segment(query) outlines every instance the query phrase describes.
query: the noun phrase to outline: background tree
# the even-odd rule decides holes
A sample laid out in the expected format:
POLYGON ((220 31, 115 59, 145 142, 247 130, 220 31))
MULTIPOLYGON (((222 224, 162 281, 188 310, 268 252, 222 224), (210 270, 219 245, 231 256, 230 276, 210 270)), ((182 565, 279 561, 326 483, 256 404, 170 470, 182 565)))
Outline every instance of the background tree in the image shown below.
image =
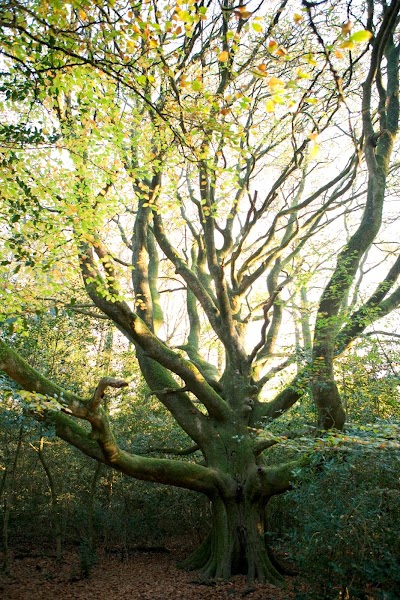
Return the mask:
POLYGON ((290 488, 299 460, 271 464, 266 451, 277 442, 262 429, 292 406, 310 382, 320 428, 343 428, 345 415, 335 378, 334 361, 370 324, 397 308, 400 288, 395 288, 400 262, 390 251, 387 275, 375 283, 375 290, 353 307, 348 302, 372 244, 386 242, 381 226, 390 216, 385 201, 398 120, 398 45, 396 35, 400 3, 367 3, 365 14, 358 5, 303 2, 299 13, 286 1, 243 5, 187 2, 161 7, 151 3, 129 7, 114 1, 101 6, 10 2, 1 20, 5 33, 0 43, 5 63, 3 150, 3 290, 5 322, 22 335, 24 314, 57 305, 108 320, 134 345, 140 369, 151 391, 167 409, 203 457, 198 462, 146 456, 121 448, 113 431, 114 418, 103 396, 108 387, 124 388, 127 380, 104 375, 89 399, 71 384, 59 384, 35 370, 4 339, 0 340, 0 368, 27 391, 33 412, 55 424, 57 435, 95 459, 136 478, 178 486, 206 494, 213 504, 213 520, 210 534, 185 565, 202 570, 204 577, 228 577, 235 572, 246 572, 250 580, 281 581, 265 547, 263 510, 270 498, 290 488), (293 381, 276 394, 271 380, 296 360, 295 337, 288 332, 291 288, 308 291, 314 270, 320 279, 311 353, 293 381), (323 236, 335 238, 326 273, 313 252, 323 236), (170 310, 185 310, 184 324, 171 327, 170 310), (325 161, 316 157, 328 145, 325 161), (340 136, 337 152, 331 139, 340 136), (76 420, 89 422, 90 432, 76 420), (339 248, 337 264, 331 259, 339 248))

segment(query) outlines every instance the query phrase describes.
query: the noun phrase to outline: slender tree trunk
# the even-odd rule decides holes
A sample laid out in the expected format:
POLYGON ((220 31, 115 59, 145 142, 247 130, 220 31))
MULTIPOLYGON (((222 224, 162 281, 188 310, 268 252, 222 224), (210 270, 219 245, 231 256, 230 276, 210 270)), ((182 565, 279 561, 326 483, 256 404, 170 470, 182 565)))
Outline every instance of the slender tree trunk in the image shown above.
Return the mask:
POLYGON ((302 286, 300 291, 301 297, 301 307, 300 311, 301 317, 301 325, 303 340, 303 348, 308 362, 310 362, 312 357, 312 338, 310 322, 310 310, 306 287, 302 286))
POLYGON ((39 458, 47 477, 51 496, 51 507, 53 526, 56 545, 56 558, 59 563, 62 559, 62 530, 59 504, 57 491, 55 481, 48 462, 43 451, 44 445, 43 435, 40 439, 38 452, 39 458))
POLYGON ((97 487, 97 483, 103 466, 101 463, 98 463, 93 474, 90 487, 90 493, 89 497, 87 519, 88 517, 88 539, 91 552, 94 553, 96 544, 95 545, 94 522, 94 504, 96 491, 97 487))
MULTIPOLYGON (((111 469, 106 472, 105 498, 106 502, 106 506, 107 510, 111 510, 113 493, 114 473, 111 469)), ((106 526, 104 536, 104 546, 107 552, 109 550, 112 544, 112 537, 110 534, 110 528, 106 526)))
POLYGON ((7 468, 5 467, 3 471, 3 472, 0 484, 0 503, 2 500, 5 489, 7 477, 7 468))
POLYGON ((362 217, 358 227, 349 238, 345 246, 338 256, 336 266, 320 300, 315 329, 313 356, 313 393, 319 417, 319 425, 326 429, 334 427, 342 430, 345 420, 345 414, 334 377, 333 360, 340 331, 346 319, 346 312, 342 310, 354 283, 358 285, 357 274, 381 228, 385 201, 387 178, 389 173, 390 161, 399 124, 399 63, 400 47, 394 39, 395 28, 398 23, 399 5, 398 0, 394 0, 388 4, 384 3, 381 24, 375 35, 370 64, 366 78, 362 86, 362 115, 364 142, 364 155, 368 172, 367 192, 362 217), (379 98, 378 119, 372 109, 372 99, 376 90, 379 98), (381 70, 380 63, 384 55, 386 60, 386 68, 381 70), (378 125, 379 131, 374 131, 378 125))
POLYGON ((4 501, 3 526, 2 530, 3 560, 1 568, 5 575, 10 575, 10 561, 9 538, 9 523, 14 497, 15 478, 20 452, 22 447, 23 433, 23 427, 21 424, 19 431, 17 445, 14 456, 14 459, 10 468, 5 470, 2 482, 2 489, 4 496, 4 501), (9 482, 7 486, 7 478, 9 482))

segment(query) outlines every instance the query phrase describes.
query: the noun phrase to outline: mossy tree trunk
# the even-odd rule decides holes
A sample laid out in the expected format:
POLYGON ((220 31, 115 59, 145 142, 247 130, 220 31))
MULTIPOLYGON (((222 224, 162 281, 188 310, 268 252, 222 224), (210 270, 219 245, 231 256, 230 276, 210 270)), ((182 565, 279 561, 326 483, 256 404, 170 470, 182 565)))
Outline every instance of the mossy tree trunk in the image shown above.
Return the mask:
POLYGON ((189 570, 198 570, 200 578, 209 579, 221 579, 228 580, 232 575, 245 574, 249 581, 270 582, 278 585, 282 583, 283 579, 282 575, 272 563, 266 543, 264 528, 264 502, 260 503, 241 497, 233 498, 217 498, 212 501, 212 525, 211 530, 199 548, 179 565, 189 570))
MULTIPOLYGON (((346 305, 346 300, 361 263, 381 228, 389 167, 399 123, 399 63, 400 45, 394 41, 394 32, 398 22, 399 3, 393 2, 384 9, 382 23, 373 40, 370 64, 367 76, 362 88, 362 113, 364 148, 363 148, 368 174, 366 199, 360 224, 348 241, 338 257, 336 267, 322 295, 319 305, 313 344, 312 390, 318 413, 319 424, 323 429, 335 428, 342 429, 345 422, 345 415, 334 373, 334 359, 358 333, 384 313, 383 305, 384 299, 397 277, 399 269, 398 260, 385 280, 386 284, 378 287, 378 291, 357 311, 346 305), (376 124, 372 101, 374 92, 379 95, 378 120, 376 124), (381 69, 383 56, 387 63, 385 80, 381 69)), ((385 303, 390 304, 390 296, 385 303)))

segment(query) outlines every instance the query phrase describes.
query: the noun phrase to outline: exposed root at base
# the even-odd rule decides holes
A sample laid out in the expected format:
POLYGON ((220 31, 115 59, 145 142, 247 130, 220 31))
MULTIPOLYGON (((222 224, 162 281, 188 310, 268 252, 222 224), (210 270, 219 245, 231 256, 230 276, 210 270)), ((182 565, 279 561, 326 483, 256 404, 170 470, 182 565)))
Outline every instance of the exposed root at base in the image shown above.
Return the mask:
POLYGON ((230 580, 232 576, 240 573, 246 575, 249 588, 255 581, 262 584, 267 583, 280 587, 284 584, 284 577, 270 560, 266 549, 257 554, 251 562, 245 561, 246 569, 242 571, 235 571, 232 567, 232 561, 230 557, 224 556, 218 560, 211 551, 211 545, 206 541, 201 546, 186 559, 177 565, 178 567, 187 570, 198 571, 198 577, 195 582, 199 585, 214 585, 218 582, 230 580))

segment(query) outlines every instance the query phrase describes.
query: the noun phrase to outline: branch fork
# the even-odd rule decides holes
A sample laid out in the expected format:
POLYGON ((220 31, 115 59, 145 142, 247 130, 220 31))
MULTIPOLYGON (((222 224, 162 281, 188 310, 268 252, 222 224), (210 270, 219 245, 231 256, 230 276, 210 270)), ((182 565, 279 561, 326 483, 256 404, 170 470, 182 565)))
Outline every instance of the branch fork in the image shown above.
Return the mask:
POLYGON ((93 397, 90 401, 87 406, 89 412, 93 412, 97 410, 101 404, 104 398, 106 387, 121 388, 126 387, 130 384, 124 380, 110 377, 104 377, 100 379, 100 380, 94 393, 93 397))

